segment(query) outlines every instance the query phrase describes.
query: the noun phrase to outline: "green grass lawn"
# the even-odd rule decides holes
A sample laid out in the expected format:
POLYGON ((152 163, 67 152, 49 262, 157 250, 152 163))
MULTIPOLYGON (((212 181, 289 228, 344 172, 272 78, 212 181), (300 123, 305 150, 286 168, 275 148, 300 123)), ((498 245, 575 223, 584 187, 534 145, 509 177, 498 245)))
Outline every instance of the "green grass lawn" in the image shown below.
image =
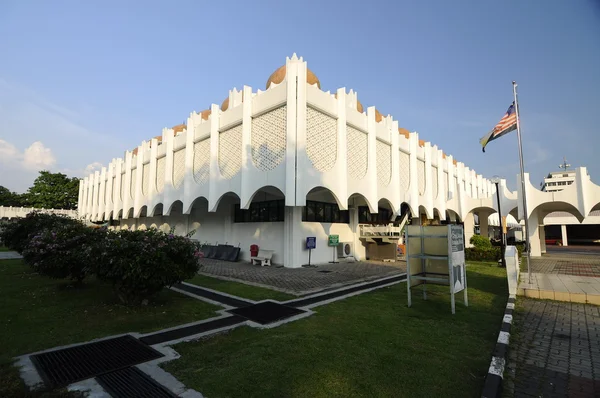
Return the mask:
POLYGON ((0 247, 0 252, 3 252, 10 251, 7 247, 1 246, 0 247))
POLYGON ((197 275, 193 278, 186 281, 186 282, 215 290, 248 299, 258 301, 267 299, 271 299, 279 301, 284 301, 296 298, 295 296, 277 291, 236 282, 229 281, 202 275, 197 275))
POLYGON ((402 283, 316 308, 317 313, 307 318, 271 329, 262 330, 242 327, 203 341, 180 344, 174 347, 183 357, 163 366, 187 386, 211 397, 257 396, 264 397, 400 397, 479 397, 499 330, 508 293, 505 270, 488 264, 470 264, 468 271, 469 308, 462 305, 462 293, 458 295, 456 316, 450 313, 448 286, 428 287, 429 301, 423 301, 420 293, 413 295, 413 308, 407 308, 406 284, 402 283))
POLYGON ((126 332, 148 332, 216 316, 215 311, 220 308, 169 290, 162 291, 150 305, 138 308, 130 308, 120 305, 110 287, 95 280, 86 281, 82 288, 71 288, 65 281, 46 278, 33 273, 21 260, 0 260, 0 397, 10 397, 27 396, 16 369, 10 365, 13 357, 57 346, 87 341, 93 339, 126 332))

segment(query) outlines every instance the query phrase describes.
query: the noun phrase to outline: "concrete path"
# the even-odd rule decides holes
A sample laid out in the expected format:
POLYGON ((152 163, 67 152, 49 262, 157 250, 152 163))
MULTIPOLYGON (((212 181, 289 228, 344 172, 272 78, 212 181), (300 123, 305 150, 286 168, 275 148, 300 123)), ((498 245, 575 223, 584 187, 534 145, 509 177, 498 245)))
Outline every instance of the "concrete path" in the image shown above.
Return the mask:
POLYGON ((22 257, 20 254, 14 251, 7 251, 3 252, 0 252, 0 260, 13 259, 21 259, 22 257))
POLYGON ((211 259, 201 259, 202 266, 200 273, 215 277, 269 288, 297 295, 303 295, 365 281, 405 273, 406 269, 405 262, 388 263, 380 262, 344 262, 320 265, 315 268, 287 268, 274 266, 262 267, 245 262, 229 262, 211 259))
POLYGON ((505 373, 504 396, 525 397, 600 397, 600 307, 592 305, 564 302, 533 300, 521 297, 518 301, 514 315, 514 326, 517 332, 511 336, 508 365, 505 373))
POLYGON ((530 284, 526 268, 526 262, 522 260, 522 267, 521 278, 517 294, 526 297, 600 305, 600 256, 592 256, 573 251, 562 251, 554 250, 539 258, 532 259, 531 266, 532 275, 530 284))

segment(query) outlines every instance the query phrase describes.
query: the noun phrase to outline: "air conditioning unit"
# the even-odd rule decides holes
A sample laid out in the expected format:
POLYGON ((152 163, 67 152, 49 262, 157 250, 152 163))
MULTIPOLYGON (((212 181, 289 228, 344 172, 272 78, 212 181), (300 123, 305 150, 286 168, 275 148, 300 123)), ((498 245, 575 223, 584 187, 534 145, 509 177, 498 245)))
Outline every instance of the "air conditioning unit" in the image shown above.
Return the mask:
POLYGON ((354 257, 353 243, 351 242, 340 242, 340 243, 337 247, 337 258, 343 258, 354 257))

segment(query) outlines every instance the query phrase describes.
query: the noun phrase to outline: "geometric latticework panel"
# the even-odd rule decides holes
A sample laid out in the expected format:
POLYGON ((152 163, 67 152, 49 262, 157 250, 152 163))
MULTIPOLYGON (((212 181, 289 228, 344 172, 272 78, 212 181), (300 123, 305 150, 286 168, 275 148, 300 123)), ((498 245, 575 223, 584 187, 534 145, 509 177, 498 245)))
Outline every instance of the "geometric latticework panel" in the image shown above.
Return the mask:
POLYGON ((104 200, 103 204, 108 204, 109 202, 108 196, 109 192, 108 180, 105 180, 103 185, 104 185, 104 200))
POLYGON ((156 182, 156 188, 158 192, 162 192, 164 188, 165 183, 166 163, 166 156, 162 156, 164 157, 158 159, 157 161, 156 182))
POLYGON ((410 186, 410 158, 409 154, 399 151, 399 183, 401 192, 407 192, 410 186))
POLYGON ((116 177, 112 177, 111 190, 111 202, 113 203, 115 202, 115 198, 116 182, 116 177))
POLYGON ((443 180, 444 194, 443 198, 445 201, 448 200, 449 196, 448 189, 448 174, 449 173, 445 172, 443 174, 443 180))
POLYGON ((142 165, 142 194, 144 195, 148 195, 149 191, 149 186, 150 186, 149 182, 150 174, 150 165, 149 163, 142 165))
POLYGON ((236 126, 220 133, 219 136, 219 167, 221 175, 226 179, 232 179, 241 169, 242 160, 241 156, 242 150, 242 123, 236 126))
POLYGON ((420 160, 417 160, 417 167, 418 187, 419 193, 420 195, 424 194, 425 190, 426 181, 425 176, 425 162, 420 160))
POLYGON ((432 181, 433 197, 435 200, 438 196, 438 168, 436 167, 432 167, 432 181))
POLYGON ((125 173, 122 173, 121 176, 121 185, 119 193, 120 200, 123 200, 123 195, 125 191, 125 173))
POLYGON ((210 140, 208 138, 202 141, 194 143, 194 158, 193 167, 194 177, 195 181, 199 184, 203 184, 209 182, 210 170, 210 140))
POLYGON ((185 151, 186 150, 182 149, 174 153, 173 176, 173 186, 177 189, 182 185, 184 177, 185 171, 185 151))
POLYGON ((306 133, 306 153, 312 164, 315 169, 321 172, 325 172, 333 168, 337 159, 337 120, 328 115, 309 107, 307 108, 306 133))
POLYGON ((361 179, 366 175, 368 166, 368 135, 365 133, 347 124, 347 167, 349 176, 356 179, 361 179))
POLYGON ((137 173, 137 168, 131 171, 130 195, 133 200, 135 196, 136 185, 137 173))
POLYGON ((279 108, 256 117, 252 119, 251 138, 252 162, 259 170, 267 172, 273 170, 284 160, 286 149, 287 105, 279 108))
POLYGON ((380 141, 376 141, 377 174, 379 183, 385 186, 389 184, 391 177, 391 146, 380 141))

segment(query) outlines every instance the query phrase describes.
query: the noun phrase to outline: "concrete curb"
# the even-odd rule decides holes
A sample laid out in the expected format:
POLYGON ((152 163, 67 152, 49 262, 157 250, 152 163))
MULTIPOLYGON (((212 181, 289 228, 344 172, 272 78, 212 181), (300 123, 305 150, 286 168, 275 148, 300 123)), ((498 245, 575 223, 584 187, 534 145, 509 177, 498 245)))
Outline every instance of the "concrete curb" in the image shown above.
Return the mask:
POLYGON ((512 324, 516 295, 510 295, 508 299, 504 314, 502 325, 492 357, 488 372, 482 392, 482 398, 492 398, 501 397, 503 381, 503 375, 507 360, 510 335, 512 324))

